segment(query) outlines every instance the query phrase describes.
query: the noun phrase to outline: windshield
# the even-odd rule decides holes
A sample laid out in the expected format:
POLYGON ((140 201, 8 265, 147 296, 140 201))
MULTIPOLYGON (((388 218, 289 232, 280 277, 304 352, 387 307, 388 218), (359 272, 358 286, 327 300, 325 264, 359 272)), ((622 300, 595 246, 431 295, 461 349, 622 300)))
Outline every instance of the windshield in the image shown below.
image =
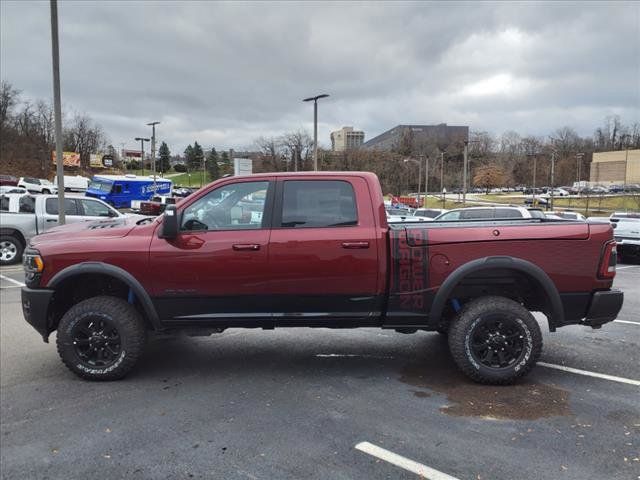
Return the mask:
POLYGON ((96 190, 104 192, 110 192, 113 184, 112 182, 102 181, 98 180, 94 180, 89 183, 89 187, 87 187, 91 190, 96 190))

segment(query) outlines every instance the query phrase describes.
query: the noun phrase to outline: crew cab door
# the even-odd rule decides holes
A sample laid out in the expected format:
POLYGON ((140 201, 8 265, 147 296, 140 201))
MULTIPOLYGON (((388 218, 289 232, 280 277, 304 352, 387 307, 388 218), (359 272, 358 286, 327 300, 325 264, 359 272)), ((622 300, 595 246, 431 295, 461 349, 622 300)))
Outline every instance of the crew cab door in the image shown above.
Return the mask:
POLYGON ((180 230, 177 238, 169 240, 155 236, 151 242, 149 265, 153 280, 153 300, 162 321, 186 324, 235 320, 244 322, 248 319, 270 318, 268 287, 270 277, 268 263, 269 241, 269 231, 274 182, 263 180, 251 180, 241 181, 233 179, 219 187, 193 199, 184 200, 185 207, 180 209, 180 230))
POLYGON ((369 318, 376 323, 382 297, 377 294, 379 262, 371 197, 365 179, 358 177, 339 178, 328 176, 309 179, 283 179, 278 181, 269 255, 274 318, 290 319, 294 323, 313 324, 315 319, 337 318, 343 324, 350 318, 356 319, 369 318))

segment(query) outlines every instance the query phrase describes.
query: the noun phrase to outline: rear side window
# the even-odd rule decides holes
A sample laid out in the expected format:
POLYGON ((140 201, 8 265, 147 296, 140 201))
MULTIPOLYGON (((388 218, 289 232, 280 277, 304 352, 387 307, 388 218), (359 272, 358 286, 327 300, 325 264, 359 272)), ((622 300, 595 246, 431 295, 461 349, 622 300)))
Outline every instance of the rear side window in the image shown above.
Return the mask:
POLYGON ((19 212, 22 213, 34 213, 35 211, 35 198, 34 198, 30 196, 24 196, 19 199, 19 212))
MULTIPOLYGON (((519 210, 515 209, 501 208, 495 208, 495 218, 501 219, 510 218, 522 218, 522 214, 519 210)), ((535 214, 532 210, 532 217, 536 218, 535 214)))
POLYGON ((323 227, 357 226, 357 211, 355 193, 351 184, 345 181, 321 180, 297 181, 289 180, 284 182, 281 226, 288 228, 323 227))
MULTIPOLYGON (((47 198, 46 201, 46 213, 53 215, 58 215, 58 198, 47 198)), ((70 199, 66 198, 65 201, 65 215, 78 215, 78 212, 76 202, 74 199, 70 199)))

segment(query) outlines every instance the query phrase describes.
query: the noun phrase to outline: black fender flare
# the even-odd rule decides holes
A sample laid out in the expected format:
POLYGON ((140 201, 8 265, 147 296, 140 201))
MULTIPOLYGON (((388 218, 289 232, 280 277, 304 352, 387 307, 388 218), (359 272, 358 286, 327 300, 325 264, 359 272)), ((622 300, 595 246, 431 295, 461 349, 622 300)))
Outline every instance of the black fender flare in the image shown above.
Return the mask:
POLYGON ((54 275, 45 287, 53 290, 64 281, 77 275, 84 274, 100 274, 114 277, 128 285, 139 300, 142 307, 148 319, 155 330, 161 330, 162 326, 156 310, 148 293, 136 278, 124 269, 113 265, 101 262, 82 262, 65 268, 54 275))
POLYGON ((440 318, 444 310, 447 301, 457 284, 465 277, 476 272, 496 268, 503 268, 522 272, 537 281, 547 296, 550 308, 548 321, 550 330, 554 331, 556 325, 562 325, 564 321, 564 310, 560 295, 555 285, 548 275, 539 267, 533 263, 523 259, 507 256, 485 257, 471 261, 459 267, 448 276, 438 290, 430 311, 430 317, 436 319, 440 318))

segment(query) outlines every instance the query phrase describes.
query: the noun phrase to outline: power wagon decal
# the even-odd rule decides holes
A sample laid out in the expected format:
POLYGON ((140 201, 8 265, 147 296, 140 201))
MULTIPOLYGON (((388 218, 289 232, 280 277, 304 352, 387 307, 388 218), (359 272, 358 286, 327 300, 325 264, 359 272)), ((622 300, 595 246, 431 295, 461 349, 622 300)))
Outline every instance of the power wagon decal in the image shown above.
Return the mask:
POLYGON ((425 315, 428 311, 428 307, 430 303, 430 295, 428 289, 428 266, 427 229, 405 229, 391 232, 391 267, 390 290, 388 308, 388 317, 401 316, 425 315))

